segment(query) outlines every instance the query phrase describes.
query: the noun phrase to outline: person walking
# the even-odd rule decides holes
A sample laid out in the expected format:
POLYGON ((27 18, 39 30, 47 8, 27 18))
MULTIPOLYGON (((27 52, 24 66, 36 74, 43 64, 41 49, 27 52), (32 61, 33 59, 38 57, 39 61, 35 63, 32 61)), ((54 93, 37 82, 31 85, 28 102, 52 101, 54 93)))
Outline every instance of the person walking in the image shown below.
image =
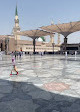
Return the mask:
POLYGON ((17 53, 16 50, 14 53, 15 57, 16 60, 17 53))
POLYGON ((21 52, 19 52, 19 55, 21 59, 21 52))
POLYGON ((13 55, 13 51, 12 54, 12 61, 13 69, 11 70, 11 74, 9 75, 14 75, 13 72, 15 72, 15 75, 18 75, 18 71, 16 66, 15 63, 15 56, 13 55))

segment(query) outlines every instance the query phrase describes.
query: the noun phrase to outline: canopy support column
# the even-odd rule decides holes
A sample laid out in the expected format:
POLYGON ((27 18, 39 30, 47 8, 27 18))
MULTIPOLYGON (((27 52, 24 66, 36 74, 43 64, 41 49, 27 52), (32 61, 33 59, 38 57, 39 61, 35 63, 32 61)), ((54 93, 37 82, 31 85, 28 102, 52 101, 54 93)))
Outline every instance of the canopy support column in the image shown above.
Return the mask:
POLYGON ((36 42, 34 37, 33 42, 33 54, 37 53, 35 51, 35 46, 36 42))
POLYGON ((54 54, 54 51, 55 43, 52 43, 53 51, 52 53, 54 54))
POLYGON ((65 37, 64 40, 64 50, 66 53, 67 41, 67 37, 65 37))

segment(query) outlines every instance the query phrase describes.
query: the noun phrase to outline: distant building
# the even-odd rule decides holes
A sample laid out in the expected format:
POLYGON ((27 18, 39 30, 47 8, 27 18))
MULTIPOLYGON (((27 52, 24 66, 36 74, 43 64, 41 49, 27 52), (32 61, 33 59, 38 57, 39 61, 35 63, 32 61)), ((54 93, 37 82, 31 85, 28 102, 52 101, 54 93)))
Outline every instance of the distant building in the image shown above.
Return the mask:
MULTIPOLYGON (((68 53, 69 54, 74 54, 76 50, 79 54, 80 52, 80 43, 76 43, 78 44, 66 44, 66 50, 68 53)), ((65 44, 63 43, 60 48, 60 50, 63 54, 65 51, 65 44)))

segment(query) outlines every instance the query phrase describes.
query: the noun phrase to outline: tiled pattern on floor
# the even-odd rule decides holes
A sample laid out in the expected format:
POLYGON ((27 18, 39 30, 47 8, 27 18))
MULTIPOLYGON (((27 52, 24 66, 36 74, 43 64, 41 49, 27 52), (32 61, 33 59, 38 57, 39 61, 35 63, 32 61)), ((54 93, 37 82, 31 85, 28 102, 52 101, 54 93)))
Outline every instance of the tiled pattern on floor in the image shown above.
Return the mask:
POLYGON ((16 60, 16 65, 18 69, 19 73, 19 75, 14 75, 10 76, 10 71, 11 73, 12 67, 11 56, 6 56, 4 54, 2 58, 0 58, 0 111, 3 112, 80 112, 80 60, 79 56, 75 58, 74 56, 70 56, 66 59, 65 60, 65 56, 57 55, 43 55, 45 56, 35 55, 30 56, 28 55, 23 55, 20 59, 19 56, 16 60))

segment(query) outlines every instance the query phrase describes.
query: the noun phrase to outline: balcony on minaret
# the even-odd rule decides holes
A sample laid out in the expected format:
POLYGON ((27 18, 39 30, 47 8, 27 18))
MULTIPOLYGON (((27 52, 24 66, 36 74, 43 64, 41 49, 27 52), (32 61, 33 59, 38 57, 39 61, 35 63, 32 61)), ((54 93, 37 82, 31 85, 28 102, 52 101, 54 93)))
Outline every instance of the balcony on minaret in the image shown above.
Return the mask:
POLYGON ((19 19, 16 20, 15 18, 15 23, 19 23, 19 19))

